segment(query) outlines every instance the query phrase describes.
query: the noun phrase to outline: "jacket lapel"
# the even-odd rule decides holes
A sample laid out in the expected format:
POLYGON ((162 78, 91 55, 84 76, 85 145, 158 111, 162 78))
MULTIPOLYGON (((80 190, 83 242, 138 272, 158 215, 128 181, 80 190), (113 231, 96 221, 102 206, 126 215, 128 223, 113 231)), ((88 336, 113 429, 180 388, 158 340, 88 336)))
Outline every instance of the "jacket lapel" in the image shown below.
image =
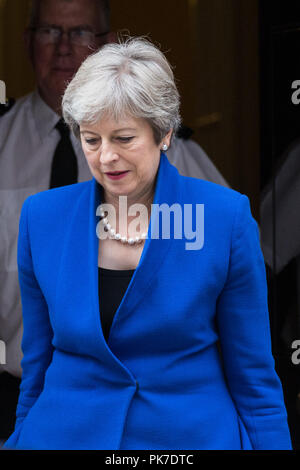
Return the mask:
MULTIPOLYGON (((59 338, 60 333, 64 336, 67 330, 71 349, 81 354, 88 354, 97 357, 106 358, 116 372, 122 366, 124 373, 128 374, 127 370, 115 356, 104 339, 100 319, 98 285, 98 248, 99 240, 95 231, 100 218, 96 215, 97 208, 101 202, 101 186, 92 178, 86 185, 75 204, 65 240, 65 246, 61 261, 62 271, 58 275, 58 297, 57 302, 58 320, 57 325, 59 338)), ((118 326, 118 321, 133 313, 138 304, 143 301, 157 274, 172 243, 172 236, 168 239, 151 239, 151 231, 159 222, 159 215, 152 212, 148 232, 141 258, 128 287, 118 308, 111 327, 111 335, 118 326)), ((162 153, 157 176, 153 204, 167 203, 170 207, 175 202, 181 202, 180 193, 180 177, 176 168, 169 163, 166 156, 162 153)))
MULTIPOLYGON (((139 263, 117 310, 114 317, 110 333, 117 327, 119 318, 124 319, 126 316, 131 314, 139 303, 144 300, 146 293, 151 286, 153 280, 157 277, 157 273, 172 243, 172 235, 169 239, 161 237, 161 228, 159 225, 159 214, 152 211, 149 225, 147 238, 145 242, 144 247, 139 263), (159 239, 151 238, 151 233, 155 233, 159 226, 159 239)), ((161 153, 160 162, 157 175, 153 205, 160 205, 164 203, 171 207, 174 202, 181 202, 180 193, 180 176, 176 168, 170 164, 165 154, 161 153)), ((96 219, 92 226, 92 230, 95 235, 96 232, 96 225, 98 221, 96 219)), ((99 305, 98 288, 95 291, 97 301, 95 303, 99 305)), ((99 201, 99 196, 94 193, 94 200, 99 201)), ((94 204, 93 209, 94 217, 96 213, 96 208, 94 204)), ((172 222, 170 233, 172 233, 172 222)), ((97 244, 97 254, 98 252, 98 242, 97 244)), ((96 258, 96 251, 94 255, 96 258)))

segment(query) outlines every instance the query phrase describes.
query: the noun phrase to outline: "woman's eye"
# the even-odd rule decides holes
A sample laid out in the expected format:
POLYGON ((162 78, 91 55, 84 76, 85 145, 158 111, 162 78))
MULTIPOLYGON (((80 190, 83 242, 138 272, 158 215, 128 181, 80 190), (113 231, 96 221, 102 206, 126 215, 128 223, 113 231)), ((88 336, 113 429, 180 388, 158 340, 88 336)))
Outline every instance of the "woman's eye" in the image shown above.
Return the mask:
POLYGON ((126 143, 130 142, 133 138, 133 136, 129 136, 131 137, 118 137, 117 140, 118 140, 122 143, 126 143))
POLYGON ((97 138, 93 138, 89 139, 86 138, 85 140, 87 144, 92 145, 96 145, 98 143, 98 139, 97 138))

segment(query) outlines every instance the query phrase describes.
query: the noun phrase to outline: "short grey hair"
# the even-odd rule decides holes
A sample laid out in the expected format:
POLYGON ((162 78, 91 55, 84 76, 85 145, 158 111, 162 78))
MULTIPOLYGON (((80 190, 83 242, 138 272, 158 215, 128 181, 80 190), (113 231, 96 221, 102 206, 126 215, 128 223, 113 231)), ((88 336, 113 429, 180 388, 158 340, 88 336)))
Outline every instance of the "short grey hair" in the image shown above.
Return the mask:
MULTIPOLYGON (((105 31, 110 31, 110 0, 94 0, 98 6, 99 10, 99 19, 101 24, 105 31)), ((42 0, 31 0, 30 4, 29 13, 28 28, 34 28, 38 25, 39 17, 39 11, 40 5, 42 0)), ((73 0, 63 0, 67 2, 73 0)))
POLYGON ((85 123, 94 124, 107 115, 117 120, 129 115, 138 118, 145 118, 152 128, 155 142, 159 144, 171 128, 176 133, 181 121, 179 112, 180 100, 172 69, 164 54, 146 38, 142 37, 136 38, 130 37, 123 40, 119 37, 119 42, 104 45, 100 50, 90 55, 82 64, 74 77, 67 87, 62 100, 62 109, 63 117, 75 136, 79 138, 80 124, 85 123))

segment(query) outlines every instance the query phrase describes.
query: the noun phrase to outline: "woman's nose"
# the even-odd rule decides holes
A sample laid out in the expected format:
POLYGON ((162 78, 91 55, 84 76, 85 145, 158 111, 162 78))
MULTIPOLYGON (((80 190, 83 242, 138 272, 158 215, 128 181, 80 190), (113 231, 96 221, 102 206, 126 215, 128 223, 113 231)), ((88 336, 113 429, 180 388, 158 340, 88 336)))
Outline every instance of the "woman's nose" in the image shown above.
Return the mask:
POLYGON ((118 159, 118 154, 117 154, 113 145, 108 143, 103 143, 103 141, 101 145, 99 159, 102 164, 111 162, 118 159))

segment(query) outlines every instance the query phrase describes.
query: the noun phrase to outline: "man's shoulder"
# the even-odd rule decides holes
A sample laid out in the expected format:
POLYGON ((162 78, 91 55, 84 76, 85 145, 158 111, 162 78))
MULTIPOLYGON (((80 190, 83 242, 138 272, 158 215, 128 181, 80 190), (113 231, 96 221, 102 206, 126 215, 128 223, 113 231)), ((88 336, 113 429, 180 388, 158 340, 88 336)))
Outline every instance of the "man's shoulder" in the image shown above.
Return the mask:
POLYGON ((11 125, 11 122, 15 119, 22 113, 30 106, 32 99, 33 93, 30 93, 17 99, 11 98, 8 99, 6 104, 0 104, 0 126, 11 125))
POLYGON ((51 212, 55 217, 59 212, 64 213, 67 209, 68 213, 81 196, 85 194, 89 194, 91 188, 92 180, 88 180, 83 182, 46 190, 37 193, 28 197, 25 201, 24 205, 30 206, 30 211, 41 213, 45 213, 49 216, 51 212))
POLYGON ((227 182, 210 158, 208 156, 203 148, 195 141, 188 136, 186 138, 182 138, 175 136, 167 153, 167 157, 172 164, 178 168, 180 174, 187 176, 191 176, 213 182, 225 186, 229 186, 227 182))

